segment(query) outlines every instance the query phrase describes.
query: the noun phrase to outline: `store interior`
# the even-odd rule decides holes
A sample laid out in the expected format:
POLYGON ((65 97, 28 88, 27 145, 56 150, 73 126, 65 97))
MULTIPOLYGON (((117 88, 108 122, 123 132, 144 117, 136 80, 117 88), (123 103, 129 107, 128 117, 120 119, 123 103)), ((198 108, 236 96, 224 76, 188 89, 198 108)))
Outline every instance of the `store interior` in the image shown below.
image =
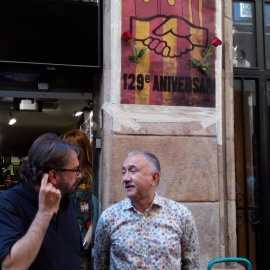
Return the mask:
POLYGON ((15 5, 10 1, 0 1, 0 31, 2 39, 0 45, 0 188, 6 188, 11 179, 12 184, 17 183, 19 166, 21 159, 26 156, 33 141, 40 135, 47 132, 55 133, 60 136, 69 130, 76 128, 83 129, 88 133, 91 106, 93 98, 93 94, 99 92, 102 73, 102 66, 101 1, 94 0, 74 1, 38 1, 32 0, 20 1, 15 5), (74 112, 87 107, 81 116, 75 118, 74 112), (14 117, 17 122, 9 126, 9 120, 14 117))
POLYGON ((65 93, 57 92, 23 91, 0 91, 0 182, 0 192, 17 184, 19 180, 19 170, 22 158, 26 157, 33 141, 40 135, 47 132, 54 133, 61 136, 68 131, 76 128, 83 129, 91 140, 91 129, 92 97, 92 93, 65 93), (17 119, 15 123, 10 125, 11 118, 17 119), (75 113, 82 113, 75 117, 75 113))

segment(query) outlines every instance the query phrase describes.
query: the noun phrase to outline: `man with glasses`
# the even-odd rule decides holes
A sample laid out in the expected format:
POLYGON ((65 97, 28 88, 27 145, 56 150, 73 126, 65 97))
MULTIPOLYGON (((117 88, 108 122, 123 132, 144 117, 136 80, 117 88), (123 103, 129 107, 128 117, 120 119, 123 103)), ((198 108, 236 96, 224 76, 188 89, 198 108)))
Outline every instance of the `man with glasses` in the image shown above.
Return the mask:
POLYGON ((74 205, 72 200, 70 200, 69 195, 74 192, 81 178, 81 171, 79 165, 79 148, 64 141, 54 134, 46 133, 37 138, 31 147, 28 156, 22 163, 20 169, 20 174, 21 182, 16 186, 3 192, 0 196, 0 261, 2 270, 8 269, 57 270, 62 269, 69 270, 79 270, 79 257, 81 248, 80 233, 75 213, 74 205))

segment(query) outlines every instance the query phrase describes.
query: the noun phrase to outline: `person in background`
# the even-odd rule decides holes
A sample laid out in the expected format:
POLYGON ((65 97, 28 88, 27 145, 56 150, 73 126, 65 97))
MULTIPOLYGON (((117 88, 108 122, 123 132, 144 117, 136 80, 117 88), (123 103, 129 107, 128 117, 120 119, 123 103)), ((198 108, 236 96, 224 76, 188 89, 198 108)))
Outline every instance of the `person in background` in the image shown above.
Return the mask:
POLYGON ((134 151, 129 153, 122 167, 122 182, 127 198, 109 207, 102 213, 97 225, 96 229, 94 249, 94 269, 98 270, 103 269, 108 269, 112 270, 121 269, 127 269, 131 270, 140 269, 157 270, 161 269, 172 270, 180 269, 185 270, 200 270, 199 255, 199 245, 198 234, 192 214, 185 206, 172 200, 159 196, 156 192, 156 188, 159 182, 161 172, 159 160, 151 153, 134 151))
POLYGON ((73 195, 74 200, 76 208, 76 213, 81 233, 81 237, 84 245, 85 252, 81 254, 81 261, 80 270, 86 270, 90 269, 91 265, 91 249, 92 227, 92 207, 91 198, 92 194, 91 190, 92 184, 92 147, 89 139, 85 133, 80 130, 76 129, 68 132, 64 135, 63 139, 67 141, 72 144, 79 146, 81 155, 80 156, 80 166, 82 170, 82 177, 81 181, 73 195))
POLYGON ((82 248, 79 229, 76 219, 75 208, 70 196, 76 189, 81 177, 81 170, 79 164, 79 158, 80 152, 79 148, 59 138, 56 134, 46 133, 37 138, 32 145, 27 156, 23 161, 20 168, 20 177, 21 181, 14 187, 7 190, 0 194, 0 265, 2 270, 12 269, 49 270, 57 270, 61 269, 70 270, 79 270, 79 255, 82 248))
POLYGON ((7 187, 11 187, 12 185, 12 179, 10 174, 7 175, 6 183, 7 187))
POLYGON ((235 56, 233 60, 233 66, 236 67, 244 67, 248 68, 250 67, 250 63, 246 58, 246 56, 245 51, 238 48, 237 49, 235 53, 235 56))

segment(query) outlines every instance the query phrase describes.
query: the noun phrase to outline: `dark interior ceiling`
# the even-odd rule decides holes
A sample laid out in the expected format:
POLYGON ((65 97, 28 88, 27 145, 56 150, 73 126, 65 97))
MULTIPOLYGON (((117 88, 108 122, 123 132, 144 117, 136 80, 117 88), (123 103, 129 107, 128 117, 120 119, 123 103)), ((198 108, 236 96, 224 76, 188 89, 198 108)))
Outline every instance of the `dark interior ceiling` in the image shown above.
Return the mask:
POLYGON ((39 83, 46 83, 48 87, 51 92, 92 92, 96 91, 95 87, 101 71, 94 72, 94 71, 89 72, 83 71, 46 71, 40 72, 4 71, 0 63, 0 90, 19 91, 36 91, 39 87, 39 83))
POLYGON ((87 106, 88 100, 80 99, 35 99, 43 105, 42 111, 32 111, 24 110, 12 111, 12 114, 17 121, 13 126, 8 124, 10 116, 9 112, 13 107, 13 98, 0 98, 0 146, 4 149, 10 149, 27 146, 33 142, 41 133, 50 132, 61 135, 71 129, 77 128, 80 118, 73 116, 74 111, 87 106))
POLYGON ((81 81, 86 79, 77 80, 63 76, 49 77, 41 81, 39 75, 16 73, 14 74, 8 74, 12 77, 3 77, 3 74, 0 74, 0 155, 12 155, 19 149, 25 153, 34 140, 40 135, 46 132, 51 132, 60 135, 71 129, 77 128, 80 123, 81 118, 73 116, 74 111, 90 105, 92 98, 92 94, 89 90, 89 81, 81 81), (21 110, 19 106, 20 101, 27 99, 38 104, 38 110, 21 110), (14 125, 9 125, 10 110, 17 121, 14 125), (39 89, 38 82, 43 84, 48 85, 48 89, 39 89), (72 83, 72 79, 76 80, 72 83))

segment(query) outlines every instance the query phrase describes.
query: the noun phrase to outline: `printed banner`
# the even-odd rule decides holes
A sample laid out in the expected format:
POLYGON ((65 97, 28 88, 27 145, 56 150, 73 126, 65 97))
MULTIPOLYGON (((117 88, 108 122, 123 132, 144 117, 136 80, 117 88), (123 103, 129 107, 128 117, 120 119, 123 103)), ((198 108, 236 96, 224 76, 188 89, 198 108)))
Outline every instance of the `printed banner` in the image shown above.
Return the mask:
POLYGON ((122 0, 122 34, 128 30, 131 32, 134 39, 132 43, 122 39, 121 91, 121 104, 163 105, 170 106, 182 106, 215 107, 215 50, 213 50, 213 55, 207 59, 214 73, 210 74, 196 66, 192 62, 190 58, 203 59, 201 53, 203 49, 207 52, 212 41, 215 36, 216 14, 215 0, 122 0), (146 52, 139 60, 137 64, 130 61, 128 56, 133 55, 133 48, 136 44, 140 49, 147 48, 146 52))

